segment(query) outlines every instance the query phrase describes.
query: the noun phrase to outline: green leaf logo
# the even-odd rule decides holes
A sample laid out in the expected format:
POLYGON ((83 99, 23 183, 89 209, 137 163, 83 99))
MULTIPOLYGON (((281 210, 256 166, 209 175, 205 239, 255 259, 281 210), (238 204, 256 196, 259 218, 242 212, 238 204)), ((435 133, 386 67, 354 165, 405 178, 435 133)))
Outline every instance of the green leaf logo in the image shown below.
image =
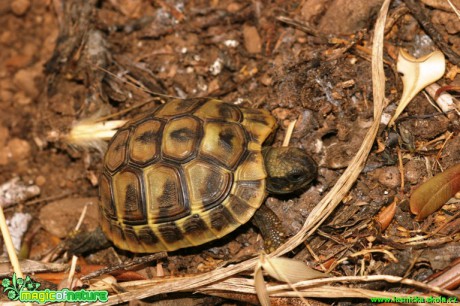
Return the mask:
POLYGON ((28 275, 25 279, 21 278, 17 278, 16 273, 14 273, 11 279, 6 278, 2 280, 3 293, 7 295, 9 299, 13 301, 18 300, 22 291, 35 291, 40 287, 40 283, 34 281, 28 275))

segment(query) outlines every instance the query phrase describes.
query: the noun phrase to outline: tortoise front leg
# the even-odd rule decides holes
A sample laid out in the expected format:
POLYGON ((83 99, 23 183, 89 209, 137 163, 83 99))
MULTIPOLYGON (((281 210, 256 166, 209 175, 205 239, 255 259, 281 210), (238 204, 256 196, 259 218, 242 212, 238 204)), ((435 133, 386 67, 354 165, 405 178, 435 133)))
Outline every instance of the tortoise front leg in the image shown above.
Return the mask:
POLYGON ((264 240, 264 248, 267 253, 273 252, 285 242, 287 236, 280 220, 278 217, 269 207, 264 204, 257 210, 252 219, 252 223, 259 229, 264 240))

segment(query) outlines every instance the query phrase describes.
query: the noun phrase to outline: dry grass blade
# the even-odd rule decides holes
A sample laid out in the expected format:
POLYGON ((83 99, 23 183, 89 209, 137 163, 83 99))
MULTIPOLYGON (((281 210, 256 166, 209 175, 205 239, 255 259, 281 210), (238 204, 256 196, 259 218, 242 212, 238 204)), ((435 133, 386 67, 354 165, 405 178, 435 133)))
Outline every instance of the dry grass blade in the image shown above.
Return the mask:
POLYGON ((300 231, 272 255, 280 255, 290 251, 303 242, 306 237, 310 236, 329 215, 341 201, 344 196, 350 189, 363 169, 365 162, 374 142, 379 127, 380 121, 384 106, 385 79, 383 65, 383 42, 385 21, 390 1, 386 0, 382 6, 376 25, 373 44, 372 67, 374 107, 374 120, 364 139, 363 143, 348 167, 331 190, 317 205, 310 214, 300 231))
POLYGON ((290 122, 287 129, 285 137, 283 141, 282 147, 286 147, 288 146, 294 130, 297 120, 294 120, 290 122))
POLYGON ((450 5, 452 9, 456 14, 459 19, 460 19, 460 12, 451 1, 452 0, 447 0, 448 4, 450 5))
MULTIPOLYGON (((15 249, 12 240, 6 221, 2 205, 0 205, 0 229, 2 233, 3 238, 6 249, 12 266, 15 273, 18 278, 24 278, 15 249)), ((30 306, 33 304, 29 303, 25 303, 26 306, 30 306)))
POLYGON ((262 271, 262 264, 258 263, 255 268, 254 273, 254 285, 257 296, 259 301, 262 306, 269 306, 270 304, 270 298, 268 294, 262 271))
MULTIPOLYGON (((385 275, 375 275, 371 276, 346 276, 317 279, 299 282, 295 284, 296 291, 293 291, 289 284, 277 285, 267 285, 267 291, 272 296, 294 296, 297 291, 305 296, 314 297, 324 297, 324 288, 331 289, 327 296, 333 298, 333 297, 340 298, 345 297, 366 298, 378 296, 391 296, 410 296, 410 295, 393 292, 376 291, 370 291, 363 289, 347 287, 331 287, 328 285, 336 283, 359 282, 373 282, 384 281, 390 283, 399 283, 430 292, 440 294, 446 296, 457 296, 454 292, 435 286, 397 276, 385 275), (316 295, 315 292, 322 292, 323 295, 316 295), (367 294, 368 292, 372 292, 372 294, 367 294)), ((253 281, 245 278, 230 278, 220 282, 198 289, 199 292, 208 293, 215 290, 230 291, 255 294, 256 293, 253 286, 253 281)))
MULTIPOLYGON (((302 243, 306 237, 310 236, 329 215, 341 201, 344 195, 349 191, 363 168, 368 155, 371 149, 380 124, 380 118, 382 114, 384 105, 384 94, 385 80, 383 66, 383 47, 384 27, 387 13, 391 0, 386 0, 382 5, 376 25, 373 44, 372 71, 373 78, 374 110, 374 122, 368 131, 362 144, 357 154, 352 161, 350 165, 331 190, 315 208, 310 214, 299 233, 293 237, 277 250, 272 255, 281 255, 293 249, 302 243)), ((112 305, 137 298, 138 299, 165 293, 181 291, 194 291, 207 285, 221 281, 243 271, 252 270, 258 262, 258 258, 252 258, 236 265, 218 269, 192 277, 143 283, 129 291, 110 297, 108 302, 103 305, 112 305)), ((102 305, 101 303, 93 305, 102 305)))

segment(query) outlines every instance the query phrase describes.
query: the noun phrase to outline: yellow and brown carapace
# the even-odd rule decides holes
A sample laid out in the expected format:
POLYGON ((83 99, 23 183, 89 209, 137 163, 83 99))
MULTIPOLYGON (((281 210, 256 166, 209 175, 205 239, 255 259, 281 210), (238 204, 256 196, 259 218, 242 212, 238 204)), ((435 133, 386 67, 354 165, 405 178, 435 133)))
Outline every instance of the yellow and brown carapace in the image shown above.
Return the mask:
POLYGON ((134 252, 146 252, 169 251, 202 244, 226 235, 248 221, 264 201, 266 194, 266 173, 262 151, 262 144, 276 128, 276 121, 267 110, 242 108, 213 99, 197 98, 182 100, 178 99, 170 101, 149 114, 129 122, 117 132, 111 141, 104 159, 104 165, 100 183, 100 196, 101 226, 105 234, 117 247, 134 252))

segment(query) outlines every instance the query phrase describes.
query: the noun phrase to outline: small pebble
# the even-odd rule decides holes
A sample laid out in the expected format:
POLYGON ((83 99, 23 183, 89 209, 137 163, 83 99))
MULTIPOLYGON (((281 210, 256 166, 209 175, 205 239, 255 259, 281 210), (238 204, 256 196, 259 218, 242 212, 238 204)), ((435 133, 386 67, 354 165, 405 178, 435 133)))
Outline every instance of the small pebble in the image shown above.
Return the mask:
POLYGON ((9 149, 11 153, 11 158, 15 161, 20 161, 25 159, 29 156, 31 152, 31 148, 30 144, 26 141, 22 139, 17 138, 13 138, 8 142, 7 146, 9 149))
POLYGON ((272 84, 273 80, 270 76, 270 75, 266 73, 262 75, 259 80, 260 80, 261 83, 266 86, 270 86, 272 84))
POLYGON ((40 187, 45 185, 47 180, 46 179, 43 175, 40 175, 35 178, 35 184, 40 187))
POLYGON ((31 4, 30 0, 13 0, 11 3, 11 9, 13 13, 17 16, 23 16, 29 9, 31 5, 31 4))
POLYGON ((399 169, 396 167, 386 167, 384 168, 380 168, 376 170, 376 173, 378 181, 383 185, 389 188, 395 188, 400 186, 401 184, 401 179, 399 169))
POLYGON ((13 37, 13 33, 10 31, 5 30, 7 29, 2 29, 3 32, 0 35, 0 43, 3 44, 7 44, 11 43, 11 41, 13 37))
POLYGON ((244 43, 246 50, 250 53, 260 53, 262 49, 262 44, 261 39, 255 26, 244 25, 243 29, 244 43))
POLYGON ((42 75, 41 66, 38 71, 36 66, 31 68, 23 69, 19 70, 14 76, 13 81, 17 88, 25 91, 32 99, 38 96, 39 92, 36 83, 36 78, 42 75))
POLYGON ((30 104, 32 101, 33 100, 22 91, 21 91, 19 92, 18 92, 14 95, 13 100, 14 103, 19 105, 22 106, 30 104))
POLYGON ((418 183, 422 175, 426 173, 426 167, 424 161, 415 159, 411 159, 411 160, 407 162, 404 166, 405 178, 409 183, 414 185, 418 183))

